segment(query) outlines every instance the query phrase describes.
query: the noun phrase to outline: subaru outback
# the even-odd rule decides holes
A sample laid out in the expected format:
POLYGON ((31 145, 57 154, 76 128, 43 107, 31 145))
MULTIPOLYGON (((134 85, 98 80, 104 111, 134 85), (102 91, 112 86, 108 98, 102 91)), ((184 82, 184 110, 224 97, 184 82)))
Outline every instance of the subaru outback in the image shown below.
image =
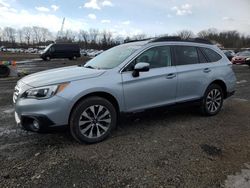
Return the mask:
POLYGON ((198 101, 201 111, 204 115, 211 116, 216 115, 221 109, 223 104, 223 100, 234 94, 236 79, 230 61, 219 48, 208 41, 200 39, 181 40, 180 38, 162 37, 154 39, 127 43, 117 46, 106 51, 89 61, 84 65, 67 67, 49 70, 29 75, 19 80, 15 88, 13 99, 15 107, 15 117, 17 124, 22 126, 24 129, 37 132, 42 132, 50 128, 68 125, 70 129, 72 136, 79 142, 93 143, 101 141, 108 136, 116 125, 118 117, 122 113, 138 112, 143 110, 189 102, 198 101))

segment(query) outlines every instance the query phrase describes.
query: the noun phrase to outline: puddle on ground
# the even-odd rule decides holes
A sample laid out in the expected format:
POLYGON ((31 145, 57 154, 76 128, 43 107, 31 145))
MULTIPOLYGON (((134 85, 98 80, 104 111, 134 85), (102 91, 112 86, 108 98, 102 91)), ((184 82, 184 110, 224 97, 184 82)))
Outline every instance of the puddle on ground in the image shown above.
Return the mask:
POLYGON ((225 183, 224 187, 227 188, 250 188, 250 165, 246 164, 245 163, 246 168, 242 169, 241 172, 237 173, 234 175, 229 175, 226 180, 225 183))
POLYGON ((222 151, 221 149, 211 145, 205 144, 203 144, 199 146, 201 147, 201 148, 207 155, 212 156, 220 156, 222 155, 222 151))

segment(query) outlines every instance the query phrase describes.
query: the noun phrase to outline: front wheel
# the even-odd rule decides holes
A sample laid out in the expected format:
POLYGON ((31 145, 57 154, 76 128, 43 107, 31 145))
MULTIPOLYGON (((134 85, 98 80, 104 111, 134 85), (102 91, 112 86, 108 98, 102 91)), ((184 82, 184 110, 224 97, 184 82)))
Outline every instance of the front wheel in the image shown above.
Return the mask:
POLYGON ((75 56, 71 57, 70 56, 69 60, 76 60, 78 58, 75 56))
POLYGON ((224 100, 223 92, 222 88, 219 85, 215 84, 211 84, 207 89, 205 93, 202 101, 201 110, 204 115, 211 116, 216 115, 221 109, 223 105, 223 98, 224 100))
POLYGON ((115 126, 117 121, 117 113, 115 107, 107 100, 103 98, 99 97, 91 97, 84 100, 77 104, 73 110, 72 114, 70 118, 70 130, 72 135, 78 142, 83 143, 83 142, 90 143, 94 143, 99 142, 103 140, 108 137, 112 130, 115 126))

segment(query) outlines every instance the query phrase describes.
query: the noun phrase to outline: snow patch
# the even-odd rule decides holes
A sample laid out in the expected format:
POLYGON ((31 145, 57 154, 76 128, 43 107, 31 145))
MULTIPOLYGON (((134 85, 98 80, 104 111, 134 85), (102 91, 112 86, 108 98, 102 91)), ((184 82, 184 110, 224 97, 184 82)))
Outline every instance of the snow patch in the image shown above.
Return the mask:
POLYGON ((241 170, 241 172, 239 173, 234 174, 236 175, 230 175, 228 176, 226 181, 225 182, 225 188, 249 188, 250 186, 250 165, 246 164, 245 163, 246 168, 241 170))
POLYGON ((235 82, 238 84, 240 84, 247 83, 247 80, 241 80, 239 81, 235 82))

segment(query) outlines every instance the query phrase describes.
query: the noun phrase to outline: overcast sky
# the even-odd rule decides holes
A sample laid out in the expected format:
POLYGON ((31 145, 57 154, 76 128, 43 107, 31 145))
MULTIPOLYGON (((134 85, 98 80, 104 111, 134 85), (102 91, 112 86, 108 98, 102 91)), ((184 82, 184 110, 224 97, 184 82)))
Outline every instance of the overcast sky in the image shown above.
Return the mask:
POLYGON ((40 26, 45 27, 54 32, 60 30, 61 24, 64 16, 66 18, 65 25, 65 29, 70 29, 74 30, 94 28, 110 30, 116 34, 121 36, 145 33, 152 36, 156 34, 162 34, 166 33, 173 34, 180 30, 185 29, 191 30, 196 33, 201 30, 211 28, 216 28, 221 31, 226 30, 237 30, 245 34, 250 34, 250 0, 0 0, 0 27, 8 26, 18 28, 25 26, 40 26))

